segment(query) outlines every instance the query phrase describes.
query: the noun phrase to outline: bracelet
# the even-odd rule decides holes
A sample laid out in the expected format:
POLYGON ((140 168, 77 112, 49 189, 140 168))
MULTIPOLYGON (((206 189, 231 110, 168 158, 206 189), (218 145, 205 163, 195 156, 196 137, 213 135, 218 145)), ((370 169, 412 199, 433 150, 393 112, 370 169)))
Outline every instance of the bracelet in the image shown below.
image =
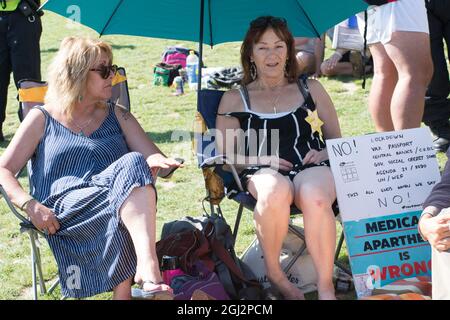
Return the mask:
POLYGON ((30 198, 23 203, 20 207, 20 210, 24 211, 25 213, 27 205, 33 200, 36 200, 32 197, 30 198))

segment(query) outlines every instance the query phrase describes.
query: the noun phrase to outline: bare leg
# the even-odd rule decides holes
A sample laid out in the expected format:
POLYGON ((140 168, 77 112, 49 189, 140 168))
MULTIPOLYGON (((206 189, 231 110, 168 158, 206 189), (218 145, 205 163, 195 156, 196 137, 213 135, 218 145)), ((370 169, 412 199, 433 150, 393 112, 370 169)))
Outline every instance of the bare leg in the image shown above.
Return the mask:
POLYGON ((374 64, 374 75, 369 96, 369 110, 375 125, 376 132, 390 131, 394 130, 394 126, 391 115, 391 102, 398 77, 395 66, 387 54, 386 51, 381 43, 370 45, 370 51, 372 55, 374 64))
POLYGON ((131 298, 131 290, 130 290, 132 282, 131 278, 124 281, 117 286, 113 289, 113 300, 130 300, 131 298))
POLYGON ((272 284, 277 287, 286 299, 295 300, 304 299, 303 293, 288 280, 280 265, 279 260, 283 241, 287 234, 290 214, 290 205, 293 200, 293 187, 289 179, 270 169, 262 169, 252 177, 248 185, 248 189, 253 196, 258 200, 254 212, 254 217, 257 236, 264 254, 264 260, 268 277, 272 284))
POLYGON ((314 55, 306 52, 301 51, 299 52, 298 52, 296 56, 299 67, 300 74, 307 73, 314 73, 315 71, 315 59, 314 55))
POLYGON ((398 31, 393 33, 390 42, 384 45, 386 52, 390 59, 394 64, 398 72, 398 81, 394 91, 391 103, 391 111, 392 119, 395 130, 420 127, 423 114, 425 93, 433 73, 433 65, 431 55, 429 35, 427 33, 398 31))
POLYGON ((327 68, 325 62, 321 64, 321 70, 322 74, 326 76, 345 75, 353 75, 353 68, 351 63, 349 62, 338 62, 334 68, 327 68))
MULTIPOLYGON (((158 259, 156 253, 155 239, 156 229, 156 197, 155 190, 149 186, 135 188, 123 204, 120 210, 121 217, 131 236, 136 251, 137 261, 137 270, 135 280, 138 283, 145 281, 151 281, 155 283, 163 282, 159 268, 158 259)), ((147 291, 155 289, 170 290, 167 285, 156 285, 149 283, 144 283, 143 289, 147 291)))
POLYGON ((319 299, 324 300, 332 300, 336 299, 332 280, 334 264, 334 255, 336 244, 336 228, 334 214, 331 207, 336 197, 334 180, 330 168, 326 167, 313 167, 299 173, 294 179, 295 193, 295 204, 302 210, 304 217, 305 237, 308 250, 312 258, 318 274, 318 289, 319 299))

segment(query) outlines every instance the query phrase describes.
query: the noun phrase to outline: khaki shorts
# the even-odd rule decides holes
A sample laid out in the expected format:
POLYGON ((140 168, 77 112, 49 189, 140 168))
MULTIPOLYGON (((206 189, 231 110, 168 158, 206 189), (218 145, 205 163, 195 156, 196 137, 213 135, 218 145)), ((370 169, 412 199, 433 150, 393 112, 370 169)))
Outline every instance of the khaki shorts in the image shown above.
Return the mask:
MULTIPOLYGON (((367 11, 368 16, 367 23, 367 44, 372 44, 380 42, 383 44, 390 43, 392 32, 399 31, 420 32, 429 34, 428 20, 424 0, 398 0, 398 1, 379 6, 371 6, 367 11)), ((361 34, 364 35, 364 28, 365 24, 363 11, 357 15, 358 21, 358 26, 361 34)))

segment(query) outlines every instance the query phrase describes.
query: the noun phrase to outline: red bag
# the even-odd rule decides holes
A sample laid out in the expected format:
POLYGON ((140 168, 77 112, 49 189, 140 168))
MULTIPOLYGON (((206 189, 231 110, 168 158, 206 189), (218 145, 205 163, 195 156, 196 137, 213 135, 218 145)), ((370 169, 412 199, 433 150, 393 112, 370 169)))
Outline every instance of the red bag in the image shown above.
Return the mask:
POLYGON ((162 255, 178 256, 181 268, 186 274, 191 274, 193 266, 197 260, 201 260, 209 270, 214 270, 214 263, 210 256, 210 247, 208 241, 204 235, 200 230, 197 229, 193 230, 189 230, 168 235, 166 238, 162 239, 156 243, 156 250, 158 258, 158 261, 162 262, 162 255))

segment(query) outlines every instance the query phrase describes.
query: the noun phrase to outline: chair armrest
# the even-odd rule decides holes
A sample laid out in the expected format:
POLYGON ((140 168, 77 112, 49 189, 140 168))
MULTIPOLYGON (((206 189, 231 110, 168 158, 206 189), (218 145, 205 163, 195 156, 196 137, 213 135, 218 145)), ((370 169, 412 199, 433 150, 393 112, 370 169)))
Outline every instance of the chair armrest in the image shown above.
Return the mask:
POLYGON ((227 165, 230 167, 232 175, 240 191, 242 192, 244 191, 235 166, 234 165, 226 156, 222 154, 205 159, 200 165, 200 168, 205 169, 203 168, 212 167, 216 167, 220 166, 227 165))
MULTIPOLYGON (((200 164, 200 168, 215 167, 226 165, 230 167, 232 175, 238 187, 240 192, 245 192, 244 188, 243 188, 238 175, 237 170, 233 162, 230 161, 225 155, 221 154, 221 155, 214 156, 206 159, 200 164)), ((268 168, 271 166, 269 165, 252 165, 248 167, 254 168, 258 167, 259 168, 268 168)))
POLYGON ((20 213, 13 204, 7 194, 2 185, 0 183, 0 192, 4 198, 10 209, 15 216, 21 221, 20 224, 22 228, 29 229, 33 229, 37 231, 38 233, 43 234, 42 232, 36 229, 36 228, 27 217, 20 213))

